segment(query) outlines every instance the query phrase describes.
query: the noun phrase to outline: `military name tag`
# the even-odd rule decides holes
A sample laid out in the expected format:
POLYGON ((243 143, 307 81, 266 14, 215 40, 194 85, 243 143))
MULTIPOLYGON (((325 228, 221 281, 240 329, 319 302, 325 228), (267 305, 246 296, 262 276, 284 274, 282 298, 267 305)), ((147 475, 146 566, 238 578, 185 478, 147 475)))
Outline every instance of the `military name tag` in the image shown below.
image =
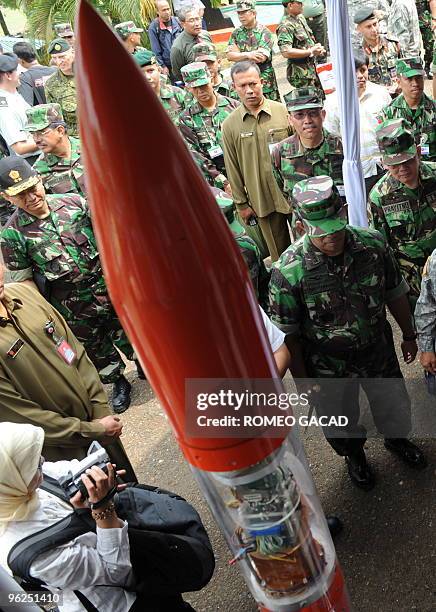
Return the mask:
POLYGON ((240 134, 241 138, 246 138, 251 137, 253 136, 253 132, 249 132, 245 133, 242 133, 240 134))
POLYGON ((218 144, 217 146, 213 146, 208 149, 208 153, 211 159, 213 159, 222 155, 223 155, 223 151, 221 147, 218 144))
POLYGON ((75 361, 76 355, 75 351, 71 347, 66 340, 62 339, 56 347, 57 352, 66 363, 70 366, 75 361))
POLYGON ((412 210, 409 200, 404 200, 406 201, 403 201, 391 204, 382 205, 383 210, 385 214, 385 215, 390 214, 402 212, 412 212, 412 210))
POLYGON ((7 356, 13 359, 15 358, 18 353, 22 348, 24 345, 24 341, 18 338, 8 350, 7 352, 7 356))

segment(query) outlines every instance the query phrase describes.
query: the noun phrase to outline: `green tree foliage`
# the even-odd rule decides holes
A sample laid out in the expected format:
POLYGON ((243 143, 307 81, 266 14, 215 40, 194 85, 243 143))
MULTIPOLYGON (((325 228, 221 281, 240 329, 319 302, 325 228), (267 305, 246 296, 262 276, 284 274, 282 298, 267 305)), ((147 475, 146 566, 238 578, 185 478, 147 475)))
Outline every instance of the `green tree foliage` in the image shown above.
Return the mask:
MULTIPOLYGON (((33 37, 48 40, 53 39, 53 24, 67 22, 74 24, 74 20, 77 4, 77 0, 1 0, 2 5, 14 4, 27 16, 29 31, 33 37)), ((138 25, 146 29, 151 21, 156 15, 154 0, 90 0, 103 16, 114 24, 124 21, 132 20, 138 25)))

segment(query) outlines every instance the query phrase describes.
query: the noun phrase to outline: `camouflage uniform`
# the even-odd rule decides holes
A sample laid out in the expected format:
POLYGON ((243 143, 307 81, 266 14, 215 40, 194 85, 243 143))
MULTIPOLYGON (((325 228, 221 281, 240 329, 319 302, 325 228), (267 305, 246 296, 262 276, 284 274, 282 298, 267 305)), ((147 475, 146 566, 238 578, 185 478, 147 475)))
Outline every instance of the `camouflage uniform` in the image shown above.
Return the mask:
POLYGON ((186 92, 181 88, 165 83, 161 83, 160 92, 160 99, 164 108, 167 112, 174 124, 177 126, 179 125, 180 117, 186 106, 186 92))
MULTIPOLYGON (((283 15, 276 32, 279 47, 282 52, 286 51, 290 48, 299 49, 307 49, 317 44, 313 35, 304 17, 301 13, 299 16, 283 15)), ((293 87, 298 88, 312 86, 322 89, 316 70, 315 59, 309 57, 294 59, 288 58, 287 63, 287 80, 293 87)))
POLYGON ((258 49, 266 54, 267 58, 264 62, 257 64, 261 72, 261 77, 263 80, 263 92, 265 97, 272 100, 280 101, 280 96, 276 77, 272 63, 273 44, 274 45, 272 34, 266 26, 257 23, 254 28, 248 29, 242 26, 235 29, 231 34, 228 43, 227 51, 229 51, 231 46, 236 45, 239 51, 243 53, 253 51, 258 49))
POLYGON ((314 403, 317 411, 348 415, 349 421, 346 432, 361 437, 353 439, 347 438, 328 440, 339 454, 348 455, 363 447, 365 432, 359 424, 358 390, 360 384, 367 394, 377 427, 381 432, 392 431, 394 422, 400 431, 399 437, 406 436, 410 428, 410 402, 406 392, 391 336, 387 330, 385 305, 405 294, 408 289, 389 246, 377 231, 347 226, 345 211, 329 177, 316 177, 299 182, 293 191, 294 204, 303 221, 307 233, 285 251, 273 266, 270 287, 271 319, 283 331, 299 339, 308 377, 355 379, 341 386, 335 379, 333 387, 337 390, 334 403, 330 395, 331 386, 322 387, 321 398, 328 400, 314 403), (345 230, 344 252, 341 257, 328 257, 313 245, 311 237, 323 236, 345 230), (394 386, 395 394, 381 393, 367 378, 397 378, 394 386))
MULTIPOLYGON (((421 155, 425 161, 436 161, 436 102, 423 92, 422 97, 417 109, 411 109, 408 105, 402 93, 386 107, 384 108, 379 117, 379 121, 383 121, 398 118, 403 118, 411 125, 416 143, 421 145, 421 155)), ((409 58, 397 60, 397 72, 407 77, 424 73, 420 58, 409 58)))
POLYGON ((368 77, 371 82, 389 87, 393 85, 393 79, 397 77, 396 66, 396 62, 400 55, 400 48, 397 42, 390 40, 383 36, 380 36, 377 51, 363 42, 363 51, 369 57, 368 77))
POLYGON ((427 69, 429 69, 432 63, 433 41, 434 39, 432 29, 432 23, 431 14, 429 6, 429 0, 416 0, 416 5, 418 16, 419 26, 422 38, 425 55, 424 56, 424 62, 427 69))
POLYGON ((59 70, 45 82, 45 91, 47 103, 57 103, 60 105, 67 127, 68 132, 70 136, 78 137, 77 103, 75 79, 74 75, 65 75, 59 70))
POLYGON ((45 279, 45 296, 66 319, 77 338, 83 343, 101 378, 104 383, 115 382, 126 368, 115 346, 131 360, 135 354, 121 326, 110 300, 104 279, 87 203, 78 195, 64 196, 47 196, 50 216, 40 220, 19 208, 1 234, 1 247, 4 260, 14 282, 32 278, 36 272, 45 279))
MULTIPOLYGON (((205 62, 209 61, 213 62, 218 61, 218 57, 215 46, 206 42, 197 44, 193 46, 194 62, 205 62)), ((231 80, 224 79, 220 72, 219 74, 220 80, 217 84, 213 83, 214 90, 221 95, 235 99, 239 101, 238 95, 234 88, 231 80)))
POLYGON ((235 207, 232 199, 224 192, 215 188, 211 188, 217 203, 225 216, 249 270, 250 275, 259 303, 268 314, 269 309, 268 294, 268 287, 270 278, 270 274, 266 268, 257 246, 253 239, 248 236, 244 228, 238 221, 235 216, 235 207))
POLYGON ((419 55, 421 50, 421 36, 419 26, 419 21, 415 3, 413 0, 393 0, 390 8, 388 20, 388 35, 398 41, 400 46, 401 51, 405 57, 415 57, 419 55))
MULTIPOLYGON (((221 126, 224 121, 239 104, 235 101, 217 94, 215 108, 211 111, 203 107, 196 101, 189 106, 181 115, 179 126, 181 132, 189 147, 197 152, 210 161, 211 165, 219 172, 221 183, 220 188, 226 183, 224 160, 221 145, 221 126)), ((205 62, 196 62, 183 67, 182 72, 186 84, 193 87, 202 85, 210 82, 210 77, 205 62)))
POLYGON ((423 352, 435 352, 436 330, 436 250, 431 254, 425 265, 422 280, 421 291, 416 306, 414 314, 416 328, 418 336, 417 340, 419 350, 423 352))
MULTIPOLYGON (((369 197, 373 227, 382 233, 391 247, 410 289, 411 304, 414 305, 420 292, 422 269, 428 257, 436 247, 436 164, 421 162, 420 166, 419 187, 415 189, 408 188, 388 173, 371 189, 369 197)), ((394 165, 411 159, 418 154, 411 132, 405 128, 404 119, 388 121, 379 126, 376 133, 379 146, 383 156, 383 162, 388 165, 394 165)))

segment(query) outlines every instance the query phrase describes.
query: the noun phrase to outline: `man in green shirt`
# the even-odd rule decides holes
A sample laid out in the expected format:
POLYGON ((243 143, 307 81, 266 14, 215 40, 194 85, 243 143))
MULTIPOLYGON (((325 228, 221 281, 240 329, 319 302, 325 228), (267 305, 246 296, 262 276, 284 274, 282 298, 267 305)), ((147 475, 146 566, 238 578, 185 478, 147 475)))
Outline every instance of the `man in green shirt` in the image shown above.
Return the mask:
POLYGON ((86 192, 83 165, 81 159, 81 148, 79 139, 68 136, 59 104, 45 104, 34 106, 26 111, 28 122, 26 128, 32 135, 36 144, 42 153, 33 166, 41 176, 46 193, 55 194, 76 193, 86 198, 86 192))
POLYGON ((45 92, 47 103, 57 103, 59 104, 67 126, 68 132, 72 137, 79 137, 78 129, 77 108, 76 87, 74 75, 74 50, 65 39, 56 39, 49 44, 48 52, 58 67, 58 71, 51 76, 45 83, 45 92))
POLYGON ((191 6, 183 6, 177 13, 180 22, 183 28, 183 32, 177 37, 172 46, 170 56, 173 75, 177 82, 182 80, 181 68, 186 65, 195 61, 193 47, 200 42, 212 42, 209 33, 202 29, 202 20, 199 13, 198 8, 191 6))
POLYGON ((271 161, 271 152, 274 146, 289 135, 288 117, 286 109, 281 103, 266 99, 263 93, 259 67, 254 61, 242 61, 235 64, 232 68, 231 73, 234 86, 242 103, 223 123, 222 134, 225 167, 232 190, 232 196, 241 219, 246 223, 258 223, 274 262, 290 243, 290 234, 287 222, 290 206, 281 193, 273 175, 271 161))

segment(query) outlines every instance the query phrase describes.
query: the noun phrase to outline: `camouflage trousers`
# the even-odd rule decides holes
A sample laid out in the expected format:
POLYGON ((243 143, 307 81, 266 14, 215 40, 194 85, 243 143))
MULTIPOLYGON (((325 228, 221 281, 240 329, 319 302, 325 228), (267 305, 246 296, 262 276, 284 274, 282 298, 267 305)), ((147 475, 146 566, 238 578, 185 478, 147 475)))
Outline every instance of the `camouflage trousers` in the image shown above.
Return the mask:
POLYGON ((314 62, 298 64, 297 63, 288 61, 287 70, 287 80, 293 88, 309 87, 310 86, 318 88, 322 91, 322 87, 316 70, 314 62))
POLYGON ((420 294, 421 288, 422 275, 425 261, 422 264, 417 262, 412 262, 403 258, 396 256, 397 261, 401 270, 403 276, 409 286, 409 292, 408 296, 412 311, 413 312, 415 308, 417 300, 420 294))
POLYGON ((280 102, 281 100, 275 73, 274 68, 271 66, 261 72, 261 76, 263 80, 263 92, 265 97, 271 100, 280 102))
POLYGON ((376 343, 362 350, 347 351, 341 356, 339 352, 335 355, 317 352, 315 345, 312 352, 306 347, 305 361, 309 376, 315 378, 319 389, 313 404, 318 416, 347 416, 348 424, 344 427, 332 426, 324 428, 324 435, 337 454, 344 456, 356 453, 365 445, 367 430, 360 422, 360 412, 359 391, 363 390, 367 398, 374 423, 379 433, 388 438, 406 438, 411 429, 411 404, 395 351, 391 327, 386 322, 386 327, 376 343))
POLYGON ((86 319, 73 319, 68 321, 69 325, 76 336, 84 346, 88 355, 98 372, 102 383, 107 384, 115 382, 124 372, 125 365, 118 350, 125 355, 128 360, 133 360, 135 357, 134 351, 119 321, 114 310, 112 315, 86 319))
MULTIPOLYGON (((310 28, 317 43, 321 44, 327 51, 328 47, 327 26, 326 15, 324 13, 317 16, 311 17, 307 17, 306 20, 310 28)), ((325 60, 325 56, 323 59, 325 60)))
POLYGON ((432 63, 433 49, 433 45, 434 39, 432 30, 431 26, 432 24, 431 13, 427 10, 426 10, 419 14, 419 26, 422 37, 424 49, 424 61, 426 68, 430 68, 432 63))

